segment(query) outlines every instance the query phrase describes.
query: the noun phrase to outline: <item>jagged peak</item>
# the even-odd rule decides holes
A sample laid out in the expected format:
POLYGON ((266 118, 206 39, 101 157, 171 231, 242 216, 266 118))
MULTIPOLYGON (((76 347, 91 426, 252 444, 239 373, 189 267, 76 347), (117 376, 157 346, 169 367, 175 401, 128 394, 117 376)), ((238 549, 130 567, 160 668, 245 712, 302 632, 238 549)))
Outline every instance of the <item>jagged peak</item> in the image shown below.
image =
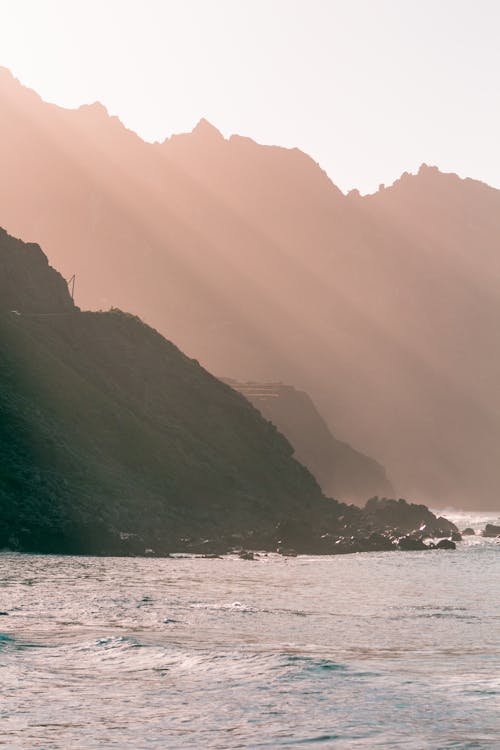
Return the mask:
POLYGON ((424 162, 419 167, 416 173, 404 172, 399 179, 394 182, 393 186, 403 182, 414 181, 419 178, 428 180, 452 182, 459 184, 475 184, 484 186, 491 189, 495 188, 480 180, 473 178, 460 176, 458 173, 441 169, 436 165, 430 165, 424 162))
MULTIPOLYGON (((414 171, 405 171, 391 183, 381 183, 375 192, 362 196, 368 198, 375 198, 386 193, 391 193, 403 186, 412 185, 417 185, 423 181, 427 182, 429 181, 433 182, 444 179, 447 180, 465 181, 455 173, 450 173, 441 171, 438 166, 423 163, 414 171)), ((349 197, 354 197, 355 192, 354 190, 349 193, 349 197)))
POLYGON ((420 165, 417 175, 443 174, 436 165, 429 165, 425 162, 420 165))
POLYGON ((0 311, 5 312, 15 310, 18 314, 49 314, 74 311, 75 307, 66 282, 61 275, 50 266, 47 257, 38 244, 25 242, 12 236, 4 229, 0 227, 0 259, 4 272, 0 277, 0 311))
POLYGON ((224 140, 224 137, 220 131, 205 118, 201 118, 197 124, 192 131, 192 135, 203 136, 201 137, 220 140, 224 140))
POLYGON ((92 102, 94 103, 83 104, 78 107, 78 111, 82 112, 86 112, 97 115, 101 116, 110 117, 109 113, 106 107, 99 101, 92 102))
MULTIPOLYGON (((361 196, 365 199, 372 200, 383 199, 384 194, 389 196, 411 194, 406 191, 420 191, 422 195, 430 195, 430 191, 448 189, 456 190, 469 189, 485 191, 491 194, 499 193, 498 188, 478 179, 467 177, 463 177, 456 173, 445 171, 437 166, 428 164, 424 162, 414 171, 404 171, 392 184, 380 185, 376 192, 361 196)), ((354 191, 350 192, 348 197, 354 197, 354 191)))
POLYGON ((36 98, 36 100, 43 101, 42 98, 38 92, 26 85, 8 68, 4 66, 0 66, 0 86, 7 91, 11 90, 15 92, 21 91, 32 98, 36 98))

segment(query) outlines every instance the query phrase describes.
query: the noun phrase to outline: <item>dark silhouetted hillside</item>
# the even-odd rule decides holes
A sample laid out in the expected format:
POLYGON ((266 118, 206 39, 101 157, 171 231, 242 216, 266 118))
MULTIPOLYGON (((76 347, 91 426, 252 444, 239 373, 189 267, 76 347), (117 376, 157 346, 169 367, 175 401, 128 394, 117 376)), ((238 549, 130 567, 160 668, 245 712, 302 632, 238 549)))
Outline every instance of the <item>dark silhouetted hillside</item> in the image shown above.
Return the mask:
POLYGON ((311 474, 291 457, 292 447, 243 397, 213 377, 139 319, 116 310, 106 313, 81 312, 72 305, 64 281, 48 264, 39 246, 24 244, 0 232, 0 292, 10 303, 0 311, 0 547, 6 545, 39 551, 124 551, 151 547, 164 551, 186 536, 257 532, 268 532, 286 518, 307 519, 308 524, 319 509, 336 509, 334 501, 326 501, 311 474))
POLYGON ((68 288, 66 283, 59 273, 49 266, 47 258, 36 244, 23 242, 10 236, 0 226, 0 312, 18 312, 17 308, 21 309, 26 314, 34 313, 41 314, 65 313, 74 310, 74 306, 68 292, 68 288))
MULTIPOLYGON (((113 554, 162 554, 178 550, 220 552, 243 545, 267 549, 292 545, 300 551, 325 553, 397 548, 399 536, 425 517, 431 526, 438 521, 426 508, 397 503, 397 524, 391 524, 391 501, 382 501, 384 537, 377 533, 378 500, 368 512, 325 498, 311 473, 292 457, 292 446, 242 395, 218 380, 137 318, 117 310, 104 313, 82 312, 73 305, 63 279, 50 266, 38 245, 26 245, 0 230, 0 292, 9 298, 9 306, 0 308, 0 548, 37 552, 113 554)), ((439 522, 435 529, 447 536, 447 522, 439 522)))

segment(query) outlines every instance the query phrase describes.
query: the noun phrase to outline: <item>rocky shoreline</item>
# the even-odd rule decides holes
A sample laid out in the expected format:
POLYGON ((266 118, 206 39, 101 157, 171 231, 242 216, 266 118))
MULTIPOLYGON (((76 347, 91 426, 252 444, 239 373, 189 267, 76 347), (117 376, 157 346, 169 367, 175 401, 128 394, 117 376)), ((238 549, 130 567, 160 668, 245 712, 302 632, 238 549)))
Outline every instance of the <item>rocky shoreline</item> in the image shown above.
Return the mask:
MULTIPOLYGON (((43 548, 44 553, 88 555, 167 557, 173 554, 201 555, 207 558, 216 558, 228 554, 237 554, 243 559, 252 560, 258 552, 277 553, 284 556, 349 554, 358 552, 411 551, 438 549, 453 550, 462 537, 456 525, 442 516, 436 517, 426 506, 412 504, 403 499, 398 500, 373 498, 363 508, 331 502, 332 514, 324 513, 309 521, 304 518, 283 520, 269 529, 251 529, 236 533, 232 529, 212 528, 210 534, 173 534, 169 536, 159 531, 155 536, 119 532, 112 528, 98 527, 87 529, 87 539, 92 539, 92 545, 82 548, 69 536, 46 539, 43 548)), ((41 552, 39 543, 34 546, 26 536, 10 538, 7 549, 20 552, 41 552)))
POLYGON ((269 535, 245 534, 202 539, 190 539, 178 540, 179 552, 197 554, 212 557, 236 552, 242 559, 252 559, 257 551, 276 552, 284 556, 295 556, 299 554, 318 555, 333 555, 363 552, 400 551, 413 551, 437 549, 454 550, 462 537, 456 525, 444 517, 437 517, 424 506, 409 503, 403 499, 393 500, 374 498, 369 500, 363 510, 347 505, 345 514, 337 519, 336 528, 324 531, 306 523, 289 520, 280 523, 269 535))

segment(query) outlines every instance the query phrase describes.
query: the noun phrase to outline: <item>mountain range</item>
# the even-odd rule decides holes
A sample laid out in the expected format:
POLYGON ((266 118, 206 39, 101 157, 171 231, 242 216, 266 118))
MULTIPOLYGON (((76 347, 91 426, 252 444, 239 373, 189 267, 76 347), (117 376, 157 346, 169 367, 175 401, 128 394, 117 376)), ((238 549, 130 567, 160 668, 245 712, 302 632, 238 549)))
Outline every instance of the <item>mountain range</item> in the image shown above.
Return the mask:
POLYGON ((67 278, 76 272, 76 299, 81 306, 95 310, 120 307, 139 315, 212 372, 243 381, 283 381, 309 393, 337 437, 381 462, 399 493, 438 506, 498 509, 500 425, 500 344, 496 329, 500 314, 499 283, 500 192, 486 185, 423 165, 416 175, 404 174, 395 184, 369 196, 342 193, 316 163, 300 150, 261 145, 241 136, 224 137, 203 119, 190 134, 173 136, 162 143, 145 143, 97 103, 69 110, 44 102, 4 69, 0 69, 0 224, 14 235, 41 243, 52 262, 67 278))

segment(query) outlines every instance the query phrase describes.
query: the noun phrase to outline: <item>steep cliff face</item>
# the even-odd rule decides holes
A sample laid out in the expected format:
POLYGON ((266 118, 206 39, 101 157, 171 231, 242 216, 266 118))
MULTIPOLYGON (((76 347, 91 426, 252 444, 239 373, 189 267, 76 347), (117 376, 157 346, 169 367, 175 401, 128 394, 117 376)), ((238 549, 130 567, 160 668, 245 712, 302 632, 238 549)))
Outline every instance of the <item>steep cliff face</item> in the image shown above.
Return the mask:
POLYGON ((151 548, 166 551, 187 536, 246 532, 265 533, 287 518, 308 519, 327 507, 332 513, 337 505, 325 499, 310 473, 292 458, 292 447, 243 397, 216 379, 138 319, 118 311, 86 314, 73 307, 62 278, 48 266, 40 249, 1 234, 0 268, 12 271, 9 277, 2 272, 0 286, 9 296, 9 303, 0 314, 0 544, 42 551, 118 551, 151 548))
POLYGON ((19 236, 41 242, 51 261, 67 278, 78 272, 78 304, 95 310, 115 306, 132 311, 172 339, 213 372, 243 380, 283 380, 311 394, 320 411, 348 443, 384 464, 399 493, 439 506, 498 509, 500 422, 500 341, 497 335, 500 219, 500 191, 426 167, 372 196, 342 195, 315 162, 298 150, 263 146, 238 136, 226 139, 207 123, 161 144, 145 143, 97 104, 69 111, 46 103, 0 69, 0 223, 19 236))
POLYGON ((280 383, 241 382, 225 378, 227 383, 244 395, 250 402, 286 436, 294 448, 296 458, 313 473, 326 495, 343 501, 364 504, 368 498, 375 496, 393 497, 394 490, 383 468, 379 463, 355 450, 348 444, 339 440, 334 437, 325 421, 319 413, 309 395, 290 386, 280 383))
POLYGON ((27 244, 8 235, 4 229, 0 227, 0 311, 23 311, 23 313, 63 313, 72 310, 74 306, 66 283, 59 273, 49 266, 47 258, 38 245, 31 243, 27 244))

